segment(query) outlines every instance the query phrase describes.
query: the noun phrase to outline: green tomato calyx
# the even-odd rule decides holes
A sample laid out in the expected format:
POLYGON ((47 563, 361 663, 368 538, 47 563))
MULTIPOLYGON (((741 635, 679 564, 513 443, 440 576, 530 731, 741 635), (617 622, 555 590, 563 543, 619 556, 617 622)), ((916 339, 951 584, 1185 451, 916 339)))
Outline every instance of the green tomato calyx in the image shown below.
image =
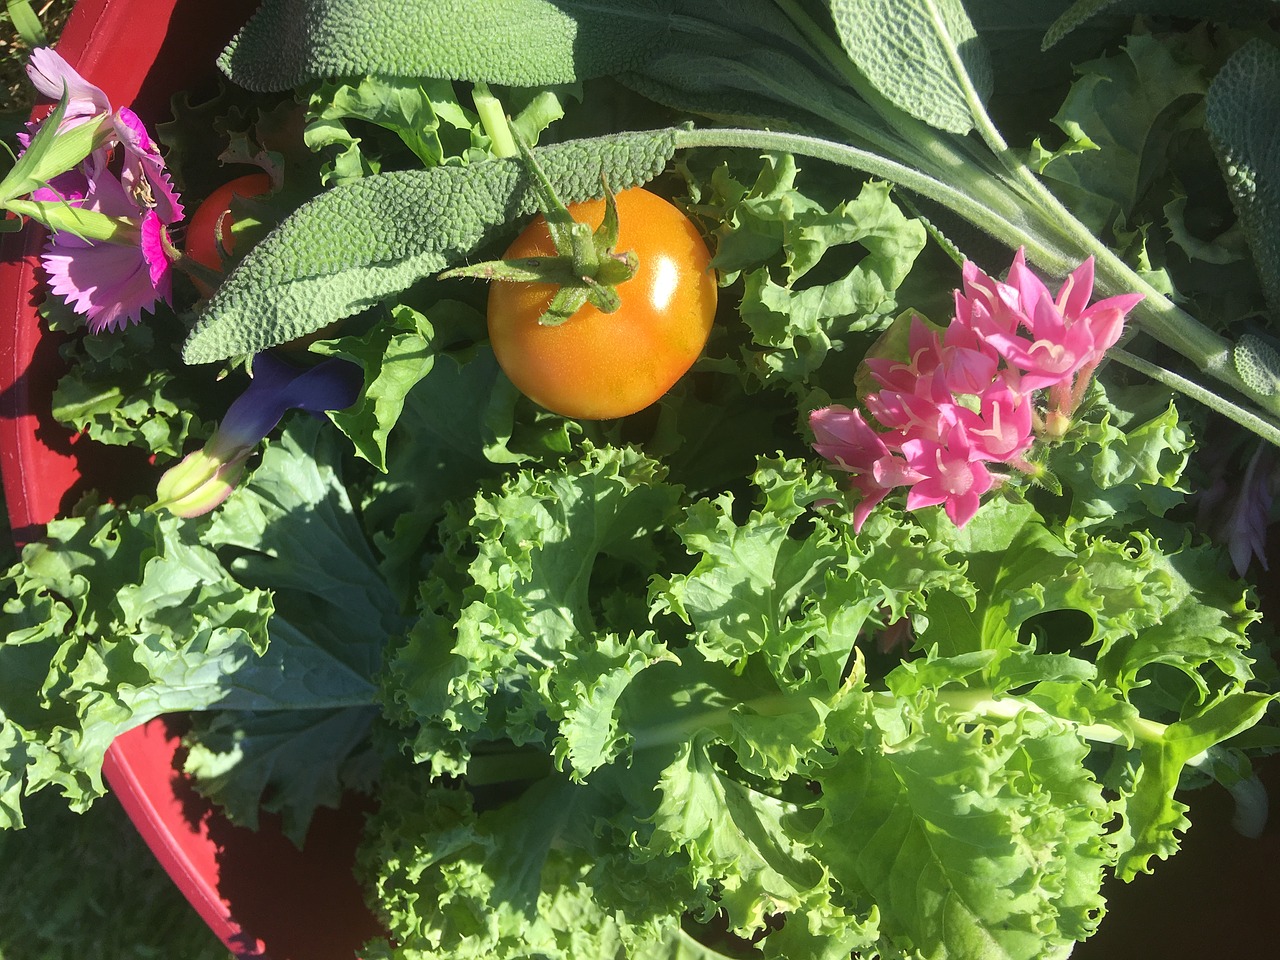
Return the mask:
POLYGON ((615 312, 622 303, 616 287, 633 277, 638 267, 638 258, 633 251, 617 252, 619 222, 615 196, 601 177, 606 209, 601 225, 593 230, 589 225, 575 219, 557 195, 529 146, 517 136, 519 152, 533 181, 538 206, 545 220, 556 255, 488 261, 444 271, 437 275, 440 279, 467 278, 494 281, 548 284, 558 288, 538 322, 545 325, 557 325, 564 322, 588 302, 605 314, 615 312))

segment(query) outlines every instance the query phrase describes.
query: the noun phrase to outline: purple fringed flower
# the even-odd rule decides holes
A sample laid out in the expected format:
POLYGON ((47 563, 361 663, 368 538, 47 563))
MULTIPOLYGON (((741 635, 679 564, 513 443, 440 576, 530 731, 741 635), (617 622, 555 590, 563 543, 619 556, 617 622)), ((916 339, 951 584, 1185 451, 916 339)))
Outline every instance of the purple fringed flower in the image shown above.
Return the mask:
POLYGON ((136 234, 126 243, 87 240, 64 231, 51 236, 41 257, 51 291, 64 299, 76 312, 86 316, 91 332, 121 328, 140 319, 141 311, 171 297, 171 264, 165 249, 162 231, 165 224, 155 210, 139 210, 121 181, 105 169, 68 173, 52 186, 66 190, 77 206, 113 217, 125 217, 136 223, 136 234))
POLYGON ((62 124, 64 129, 111 111, 111 105, 105 93, 99 88, 85 80, 52 48, 40 47, 32 51, 26 68, 29 79, 42 96, 55 100, 61 99, 65 90, 68 101, 62 124))
POLYGON ((355 402, 363 383, 362 372, 357 365, 334 357, 309 367, 298 367, 270 353, 261 353, 254 357, 250 386, 231 405, 221 423, 204 448, 190 454, 163 475, 157 487, 157 507, 163 507, 185 519, 203 514, 224 502, 243 474, 247 458, 290 408, 317 414, 345 408, 355 402))
POLYGON ((51 290, 67 301, 76 312, 86 315, 91 332, 120 328, 140 320, 142 312, 171 297, 171 273, 163 229, 183 218, 183 208, 157 147, 137 115, 126 107, 113 111, 104 92, 80 76, 61 56, 49 48, 38 48, 31 55, 27 73, 36 87, 46 97, 61 98, 65 90, 68 102, 59 130, 66 130, 100 115, 110 117, 111 135, 75 169, 52 179, 48 186, 31 194, 36 201, 59 201, 121 220, 123 226, 111 240, 90 241, 64 230, 52 233, 42 257, 51 290))

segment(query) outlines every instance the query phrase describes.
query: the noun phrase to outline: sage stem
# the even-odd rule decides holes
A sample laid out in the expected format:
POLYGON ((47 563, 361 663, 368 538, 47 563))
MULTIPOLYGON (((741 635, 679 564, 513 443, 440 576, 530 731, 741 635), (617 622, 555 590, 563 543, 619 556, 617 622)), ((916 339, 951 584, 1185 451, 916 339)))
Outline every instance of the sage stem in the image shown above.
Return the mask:
POLYGON ((487 82, 477 81, 473 87, 472 97, 482 126, 491 143, 491 150, 495 156, 504 158, 517 156, 519 151, 501 102, 491 92, 487 82))

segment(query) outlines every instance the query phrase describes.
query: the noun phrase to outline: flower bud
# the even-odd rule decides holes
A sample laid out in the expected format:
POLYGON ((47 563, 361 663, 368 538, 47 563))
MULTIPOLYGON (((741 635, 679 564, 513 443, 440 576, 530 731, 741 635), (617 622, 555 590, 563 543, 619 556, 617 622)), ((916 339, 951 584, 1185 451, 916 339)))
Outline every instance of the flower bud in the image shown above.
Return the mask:
POLYGON ((208 512, 222 503, 234 489, 245 469, 245 463, 253 448, 239 448, 231 458, 225 460, 207 452, 208 448, 195 451, 164 473, 157 486, 157 499, 150 509, 165 509, 182 518, 191 518, 208 512))

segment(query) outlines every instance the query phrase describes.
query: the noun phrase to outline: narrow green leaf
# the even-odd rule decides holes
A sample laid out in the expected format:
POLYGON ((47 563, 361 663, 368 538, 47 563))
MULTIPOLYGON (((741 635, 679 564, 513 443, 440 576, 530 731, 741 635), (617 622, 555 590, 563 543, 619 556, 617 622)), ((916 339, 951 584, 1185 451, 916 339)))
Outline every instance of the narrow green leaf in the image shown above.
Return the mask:
MULTIPOLYGON (((534 193, 521 160, 501 158, 471 165, 389 173, 336 186, 298 209, 248 254, 215 294, 183 348, 187 363, 206 363, 255 352, 297 338, 359 312, 460 260, 502 227, 535 211, 534 193)), ((602 174, 614 190, 642 183, 659 174, 674 153, 674 131, 660 130, 568 142, 535 151, 553 186, 566 203, 600 196, 602 174)))
POLYGON ((595 77, 641 65, 666 35, 670 10, 669 0, 523 0, 367 0, 338 4, 325 0, 267 0, 223 52, 218 64, 235 83, 257 92, 283 90, 317 79, 364 74, 485 81, 522 86, 540 86, 595 77))
POLYGON ((7 0, 6 7, 17 34, 27 46, 33 48, 47 44, 47 39, 38 15, 34 11, 29 0, 7 0))
POLYGON ((988 56, 960 0, 828 0, 838 35, 848 55, 881 95, 897 107, 937 128, 963 135, 973 129, 977 109, 990 93, 991 67, 988 56))
POLYGON ((1210 86, 1206 102, 1206 123, 1235 208, 1247 237, 1272 315, 1280 311, 1280 202, 1274 194, 1280 179, 1280 130, 1274 120, 1280 112, 1280 50, 1256 38, 1243 45, 1226 63, 1210 86))
POLYGON ((1115 4, 1117 0, 1078 0, 1057 18, 1046 32, 1041 43, 1041 50, 1046 51, 1055 45, 1076 28, 1110 6, 1115 4))
MULTIPOLYGON (((57 131, 67 107, 67 99, 65 95, 33 135, 27 147, 8 170, 0 184, 0 202, 5 204, 12 199, 24 196, 44 185, 44 181, 57 173, 44 164, 46 156, 54 150, 57 131)), ((69 163, 65 170, 89 154, 92 148, 92 134, 87 141, 81 133, 91 133, 89 124, 82 124, 75 129, 75 140, 83 143, 84 151, 79 158, 68 156, 69 163)))

